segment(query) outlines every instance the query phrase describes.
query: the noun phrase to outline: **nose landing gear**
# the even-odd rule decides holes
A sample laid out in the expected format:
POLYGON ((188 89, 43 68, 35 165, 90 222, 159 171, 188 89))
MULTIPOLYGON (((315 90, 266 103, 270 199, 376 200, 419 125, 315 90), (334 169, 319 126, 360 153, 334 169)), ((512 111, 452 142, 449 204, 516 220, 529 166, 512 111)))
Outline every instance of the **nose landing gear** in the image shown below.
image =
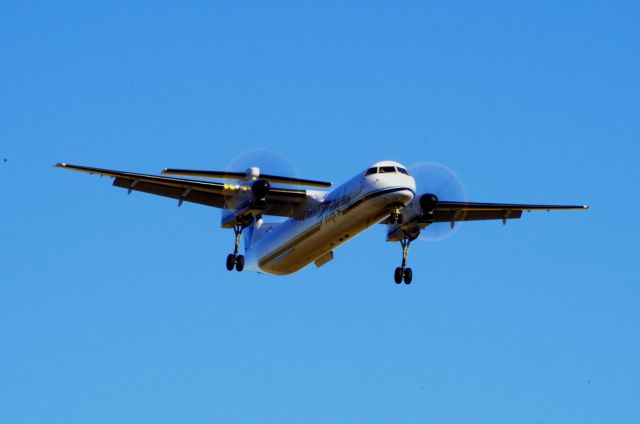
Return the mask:
POLYGON ((392 224, 396 224, 400 225, 403 221, 403 217, 400 208, 395 208, 391 213, 389 217, 389 222, 392 224))
POLYGON ((396 284, 400 284, 404 280, 405 285, 411 284, 413 276, 412 269, 406 266, 406 265, 410 243, 416 238, 414 237, 408 237, 401 240, 402 252, 402 263, 401 267, 397 267, 394 272, 394 280, 396 284))
POLYGON ((244 256, 239 254, 239 248, 243 227, 244 226, 237 224, 239 225, 234 226, 235 241, 235 245, 233 254, 228 254, 226 261, 226 267, 228 271, 232 271, 235 268, 240 273, 244 268, 244 256))

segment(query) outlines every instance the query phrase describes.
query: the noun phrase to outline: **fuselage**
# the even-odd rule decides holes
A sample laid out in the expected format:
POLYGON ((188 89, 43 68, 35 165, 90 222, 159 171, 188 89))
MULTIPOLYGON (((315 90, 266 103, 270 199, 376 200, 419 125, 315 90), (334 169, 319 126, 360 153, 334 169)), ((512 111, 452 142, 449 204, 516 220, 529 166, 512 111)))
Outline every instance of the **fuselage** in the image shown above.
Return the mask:
MULTIPOLYGON (((247 246, 245 252, 245 268, 254 271, 280 275, 293 273, 327 255, 344 242, 387 217, 393 210, 407 205, 415 196, 415 181, 406 171, 405 167, 395 162, 386 161, 375 164, 332 191, 321 196, 317 202, 301 209, 297 215, 276 226, 271 226, 254 242, 247 246)), ((260 232, 261 220, 255 224, 255 230, 260 232)))

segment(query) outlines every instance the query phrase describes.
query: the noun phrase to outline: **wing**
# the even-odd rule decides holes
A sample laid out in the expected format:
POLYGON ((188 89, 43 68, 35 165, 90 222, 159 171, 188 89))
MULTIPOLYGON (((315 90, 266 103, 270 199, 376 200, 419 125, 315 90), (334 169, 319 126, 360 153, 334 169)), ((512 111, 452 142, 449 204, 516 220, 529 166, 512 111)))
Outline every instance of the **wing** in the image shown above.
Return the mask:
POLYGON ((426 213, 421 219, 421 221, 427 220, 427 222, 448 222, 482 220, 496 220, 519 219, 524 211, 542 211, 565 210, 588 209, 588 206, 580 205, 551 205, 527 204, 488 203, 439 201, 434 209, 431 218, 426 213))
POLYGON ((399 241, 406 237, 416 237, 421 230, 433 223, 444 222, 450 223, 452 227, 459 221, 500 220, 505 224, 507 219, 520 219, 524 211, 542 211, 588 209, 588 206, 578 205, 553 205, 531 204, 489 203, 438 201, 430 211, 424 211, 420 205, 419 196, 403 209, 404 221, 400 224, 391 224, 390 219, 385 219, 381 223, 388 224, 387 241, 399 241))
MULTIPOLYGON (((179 200, 179 205, 186 201, 219 208, 223 208, 227 202, 235 196, 246 194, 250 187, 243 185, 218 183, 135 173, 59 163, 55 167, 115 178, 112 184, 117 187, 125 188, 129 191, 139 191, 179 200)), ((292 216, 296 206, 304 202, 307 198, 307 191, 281 188, 271 188, 266 197, 266 206, 263 211, 264 215, 292 216)))

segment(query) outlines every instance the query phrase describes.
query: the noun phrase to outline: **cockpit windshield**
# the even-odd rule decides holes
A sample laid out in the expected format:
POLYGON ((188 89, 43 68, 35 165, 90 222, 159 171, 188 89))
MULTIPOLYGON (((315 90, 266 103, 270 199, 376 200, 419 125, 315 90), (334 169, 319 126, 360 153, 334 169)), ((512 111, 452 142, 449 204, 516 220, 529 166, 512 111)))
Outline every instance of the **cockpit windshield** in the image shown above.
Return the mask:
POLYGON ((389 166, 383 166, 379 167, 373 167, 368 169, 365 173, 365 175, 379 174, 390 173, 401 173, 407 175, 409 175, 408 171, 404 168, 403 167, 389 166))

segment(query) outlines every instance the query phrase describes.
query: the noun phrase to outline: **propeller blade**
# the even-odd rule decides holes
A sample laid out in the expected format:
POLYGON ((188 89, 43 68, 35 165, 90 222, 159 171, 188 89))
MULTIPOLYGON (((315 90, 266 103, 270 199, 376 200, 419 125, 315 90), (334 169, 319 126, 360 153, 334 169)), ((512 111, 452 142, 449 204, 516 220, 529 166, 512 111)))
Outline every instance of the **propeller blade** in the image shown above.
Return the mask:
MULTIPOLYGON (((458 175, 445 165, 434 162, 422 162, 409 167, 409 172, 413 176, 416 183, 416 188, 417 196, 427 193, 435 195, 439 201, 446 201, 467 202, 467 196, 466 191, 458 175)), ((419 239, 425 241, 440 241, 449 237, 460 228, 461 222, 445 223, 437 222, 430 224, 421 231, 419 239)))

